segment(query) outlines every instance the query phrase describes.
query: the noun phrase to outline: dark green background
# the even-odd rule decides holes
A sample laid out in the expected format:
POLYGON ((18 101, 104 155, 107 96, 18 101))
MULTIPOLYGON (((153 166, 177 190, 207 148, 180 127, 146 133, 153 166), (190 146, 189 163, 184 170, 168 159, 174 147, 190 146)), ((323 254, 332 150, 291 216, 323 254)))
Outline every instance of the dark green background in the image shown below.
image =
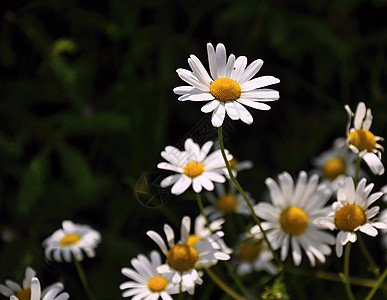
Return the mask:
MULTIPOLYGON (((281 93, 279 101, 271 103, 272 109, 267 112, 251 110, 255 122, 249 126, 239 122, 226 121, 226 146, 240 160, 253 160, 255 168, 240 174, 242 185, 260 200, 265 190, 264 179, 286 170, 296 176, 301 169, 310 170, 310 159, 329 147, 335 137, 344 136, 347 116, 343 106, 348 103, 354 110, 358 101, 364 101, 374 112, 373 132, 377 135, 386 137, 387 100, 386 87, 387 2, 382 0, 328 1, 117 1, 36 0, 32 1, 2 1, 0 31, 0 231, 13 233, 14 241, 0 245, 0 282, 8 278, 20 282, 28 265, 37 270, 43 287, 61 278, 72 299, 83 299, 83 292, 73 264, 45 263, 41 241, 61 226, 62 219, 90 225, 101 232, 103 238, 95 259, 86 259, 84 265, 92 287, 100 299, 120 299, 119 284, 127 279, 119 272, 138 253, 158 248, 144 233, 151 229, 161 232, 164 222, 172 223, 177 232, 181 217, 186 214, 193 216, 199 213, 190 191, 182 197, 167 197, 168 203, 160 208, 147 208, 136 196, 141 176, 149 175, 148 179, 161 179, 165 173, 159 173, 155 165, 162 160, 159 154, 166 145, 178 145, 188 136, 203 138, 202 129, 208 130, 204 138, 215 138, 215 130, 209 125, 210 115, 200 112, 201 103, 179 102, 171 89, 184 84, 174 71, 178 68, 188 68, 187 58, 194 53, 207 66, 206 42, 224 43, 229 54, 247 55, 249 62, 261 57, 265 63, 258 75, 273 75, 282 81, 274 87, 281 93)), ((289 293, 293 299, 342 299, 344 292, 343 285, 290 275, 287 279, 289 293)), ((197 288, 195 299, 215 299, 218 291, 206 277, 205 286, 197 288)), ((372 277, 364 268, 364 259, 354 246, 352 269, 354 274, 372 277)), ((374 256, 382 263, 382 253, 378 239, 366 239, 374 256)), ((326 267, 336 271, 342 269, 342 262, 332 255, 326 267)), ((372 178, 378 188, 387 183, 384 177, 372 178)), ((258 274, 254 279, 258 290, 265 278, 258 274)), ((305 259, 303 264, 307 270, 310 266, 305 259)), ((362 295, 367 289, 354 290, 362 295)))

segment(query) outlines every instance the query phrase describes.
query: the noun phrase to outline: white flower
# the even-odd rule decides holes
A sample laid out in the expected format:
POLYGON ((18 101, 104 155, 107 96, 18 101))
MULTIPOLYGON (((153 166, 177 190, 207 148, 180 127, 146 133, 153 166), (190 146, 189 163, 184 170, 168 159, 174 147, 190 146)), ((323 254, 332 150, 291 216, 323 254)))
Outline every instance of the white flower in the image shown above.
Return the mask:
POLYGON ((122 268, 121 273, 133 280, 125 282, 120 285, 120 290, 126 290, 121 294, 124 298, 133 296, 138 300, 146 300, 151 299, 156 300, 160 297, 164 300, 170 300, 174 299, 170 295, 179 293, 179 286, 170 282, 170 278, 161 275, 157 272, 157 268, 162 264, 160 254, 156 251, 152 251, 150 254, 150 261, 146 256, 141 254, 136 258, 132 259, 131 263, 134 269, 128 268, 122 268))
POLYGON ((343 247, 349 241, 353 243, 357 240, 356 232, 358 230, 371 236, 375 236, 379 233, 375 228, 383 229, 387 229, 387 224, 370 220, 378 213, 380 208, 378 206, 368 209, 371 204, 381 197, 383 193, 379 192, 369 195, 374 185, 373 182, 366 186, 366 179, 362 178, 359 182, 356 188, 355 187, 353 179, 351 177, 347 177, 344 182, 340 182, 337 194, 337 201, 332 204, 332 210, 327 217, 316 220, 316 224, 327 227, 332 230, 336 229, 340 230, 336 239, 336 253, 338 257, 342 257, 343 247))
POLYGON ((45 248, 45 255, 48 260, 53 260, 61 263, 63 259, 67 262, 72 262, 72 255, 78 261, 83 261, 83 252, 89 257, 91 258, 95 256, 95 251, 94 251, 101 239, 99 232, 86 225, 76 224, 70 221, 63 221, 62 224, 63 229, 60 229, 56 231, 49 237, 44 240, 42 244, 45 248))
POLYGON ((207 72, 203 65, 195 55, 191 55, 188 62, 193 72, 185 69, 176 69, 180 78, 189 84, 188 86, 179 86, 174 89, 175 94, 182 95, 177 99, 180 101, 211 101, 202 107, 202 112, 207 113, 212 112, 212 122, 213 126, 218 127, 222 125, 226 113, 233 120, 241 119, 244 123, 249 124, 253 123, 253 118, 249 112, 244 106, 250 107, 261 110, 269 110, 270 106, 261 102, 275 101, 279 99, 279 92, 271 89, 262 88, 273 84, 280 83, 279 79, 272 76, 263 76, 252 79, 261 68, 263 64, 262 60, 258 59, 254 61, 246 68, 247 64, 247 59, 244 55, 237 58, 232 54, 227 58, 226 51, 223 44, 218 44, 215 50, 212 44, 208 42, 207 47, 209 65, 211 77, 207 72))
POLYGON ((65 300, 69 298, 69 296, 67 293, 63 293, 59 294, 63 289, 63 285, 59 282, 51 285, 45 288, 42 293, 39 279, 35 277, 36 273, 31 267, 27 267, 25 273, 25 277, 23 280, 22 287, 15 282, 10 280, 6 280, 6 285, 0 284, 0 293, 5 296, 10 298, 12 300, 65 300))
POLYGON ((174 233, 171 227, 165 223, 164 230, 167 239, 169 250, 161 236, 157 233, 151 230, 147 232, 148 236, 155 241, 162 251, 166 256, 166 263, 157 268, 158 272, 163 275, 172 277, 172 283, 181 285, 189 294, 193 295, 195 284, 201 284, 202 280, 197 269, 213 264, 214 261, 221 260, 227 260, 231 257, 229 255, 220 251, 219 246, 217 242, 224 234, 220 231, 215 232, 204 240, 197 241, 194 245, 189 245, 188 241, 191 223, 190 217, 186 216, 182 218, 181 229, 181 238, 179 242, 175 244, 174 233))
POLYGON ((262 238, 261 234, 257 235, 253 235, 250 233, 245 233, 241 235, 240 240, 237 246, 236 253, 237 257, 234 261, 236 268, 236 273, 241 276, 251 273, 254 271, 264 271, 272 275, 276 275, 278 271, 275 265, 270 261, 273 259, 273 255, 262 238))
MULTIPOLYGON (((186 191, 191 184, 196 193, 200 193, 203 187, 207 190, 213 190, 214 187, 213 182, 225 182, 225 178, 222 169, 226 168, 221 152, 221 150, 217 150, 208 155, 210 150, 213 145, 212 141, 206 142, 201 149, 198 144, 194 143, 192 139, 188 138, 184 143, 185 150, 181 151, 172 146, 167 146, 164 151, 161 152, 161 156, 169 162, 162 162, 157 165, 158 168, 173 171, 179 174, 171 175, 162 180, 160 184, 162 188, 172 185, 171 193, 178 195, 186 191)), ((226 149, 226 156, 231 161, 232 157, 226 149)))
POLYGON ((323 180, 323 182, 329 185, 333 191, 337 191, 339 181, 343 180, 346 176, 350 176, 354 177, 356 172, 355 161, 356 155, 348 149, 347 142, 345 138, 337 138, 334 142, 332 148, 320 154, 318 157, 314 158, 313 163, 317 168, 314 172, 320 176, 323 180))
MULTIPOLYGON (((227 192, 225 184, 215 184, 216 197, 213 193, 205 193, 206 197, 213 205, 205 208, 205 212, 211 220, 219 218, 226 215, 235 213, 245 215, 250 215, 250 211, 246 202, 241 194, 237 191, 235 186, 232 182, 228 182, 229 190, 227 192)), ((248 192, 246 192, 253 205, 255 201, 248 192)))
MULTIPOLYGON (((285 260, 288 255, 290 244, 292 248, 292 255, 295 265, 300 265, 302 258, 302 249, 304 250, 312 266, 316 263, 316 257, 321 263, 325 262, 325 256, 331 254, 331 248, 327 245, 334 244, 334 237, 318 228, 313 222, 317 219, 327 215, 330 211, 330 207, 324 207, 331 195, 330 189, 324 184, 318 184, 319 177, 315 174, 311 176, 308 181, 306 172, 301 171, 295 186, 291 176, 286 171, 278 176, 279 185, 271 178, 267 178, 265 182, 269 189, 271 198, 273 205, 266 203, 260 203, 254 207, 256 213, 259 217, 268 222, 262 222, 262 226, 265 231, 270 242, 275 250, 281 248, 281 260, 285 260)), ((256 224, 251 230, 251 234, 259 234, 259 228, 256 224)))
POLYGON ((383 147, 376 142, 385 140, 382 137, 376 136, 371 132, 369 130, 372 124, 372 119, 373 119, 370 108, 366 109, 364 102, 359 102, 355 114, 351 110, 348 105, 345 105, 349 118, 346 129, 348 146, 352 151, 360 156, 364 160, 375 175, 382 175, 384 172, 384 167, 381 161, 381 151, 383 151, 383 147), (350 128, 351 120, 354 115, 353 128, 350 128))

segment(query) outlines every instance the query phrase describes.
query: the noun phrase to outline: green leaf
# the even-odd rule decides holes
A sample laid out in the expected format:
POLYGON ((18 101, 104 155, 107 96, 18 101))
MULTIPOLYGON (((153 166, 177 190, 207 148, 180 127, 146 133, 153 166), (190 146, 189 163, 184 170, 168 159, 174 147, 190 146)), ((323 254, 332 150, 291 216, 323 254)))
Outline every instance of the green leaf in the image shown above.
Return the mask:
POLYGON ((58 144, 58 151, 61 161, 63 170, 67 176, 71 179, 78 191, 84 194, 89 194, 95 189, 96 183, 91 171, 88 163, 83 155, 79 151, 72 147, 64 144, 58 144))
POLYGON ((47 166, 47 160, 46 153, 42 152, 31 161, 28 167, 23 176, 19 192, 17 197, 18 201, 16 206, 19 213, 24 214, 28 213, 33 207, 36 203, 38 198, 44 193, 45 187, 45 178, 47 166))

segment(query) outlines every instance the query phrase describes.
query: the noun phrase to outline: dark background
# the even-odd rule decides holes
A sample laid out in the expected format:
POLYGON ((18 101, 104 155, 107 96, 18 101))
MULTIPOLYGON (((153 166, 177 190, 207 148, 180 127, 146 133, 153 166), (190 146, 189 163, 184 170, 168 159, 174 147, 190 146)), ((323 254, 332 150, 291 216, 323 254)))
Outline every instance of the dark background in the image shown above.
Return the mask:
MULTIPOLYGON (((174 71, 178 68, 189 68, 186 58, 195 53, 207 68, 206 43, 224 43, 228 54, 247 55, 249 62, 261 57, 265 62, 258 76, 273 75, 282 82, 272 87, 280 91, 280 100, 271 103, 272 110, 266 112, 250 109, 255 120, 252 125, 227 120, 225 125, 226 147, 240 160, 253 160, 255 168, 240 174, 241 184, 259 200, 265 191, 264 180, 285 170, 296 176, 300 170, 310 170, 312 158, 328 148, 336 137, 345 136, 347 115, 343 107, 348 103, 354 111, 359 101, 364 101, 374 114, 373 133, 386 137, 387 100, 386 87, 387 2, 382 0, 328 1, 173 1, 75 1, 36 0, 32 1, 2 1, 0 31, 0 232, 13 236, 11 242, 0 241, 0 281, 10 278, 20 283, 27 265, 37 270, 43 287, 57 280, 62 280, 72 299, 83 299, 83 291, 73 264, 45 263, 41 242, 67 219, 90 225, 101 232, 102 240, 95 259, 87 259, 83 262, 92 288, 100 299, 120 299, 119 284, 127 280, 119 271, 138 253, 146 253, 158 247, 144 233, 151 229, 161 232, 165 221, 178 228, 182 215, 195 216, 198 212, 193 194, 188 192, 181 197, 172 197, 166 193, 147 204, 139 192, 157 193, 157 187, 144 188, 144 179, 158 182, 165 175, 157 170, 161 150, 167 145, 179 145, 187 136, 194 136, 198 142, 216 137, 215 129, 210 126, 210 115, 200 112, 201 103, 179 102, 171 89, 184 84, 174 71)), ((336 299, 342 299, 345 290, 342 285, 304 277, 288 276, 288 293, 295 299, 336 299)), ((211 299, 218 291, 206 277, 205 286, 197 288, 194 299, 211 299)), ((365 260, 354 246, 352 265, 354 274, 372 278, 372 274, 360 269, 365 260)), ((372 254, 382 263, 379 240, 366 238, 372 254)), ((340 272, 343 264, 333 254, 325 268, 340 272)), ((387 183, 384 176, 371 177, 377 188, 387 183)), ((308 261, 303 260, 303 267, 309 269, 308 261)), ((368 289, 354 290, 361 294, 368 289)), ((256 286, 262 290, 262 280, 256 286)))

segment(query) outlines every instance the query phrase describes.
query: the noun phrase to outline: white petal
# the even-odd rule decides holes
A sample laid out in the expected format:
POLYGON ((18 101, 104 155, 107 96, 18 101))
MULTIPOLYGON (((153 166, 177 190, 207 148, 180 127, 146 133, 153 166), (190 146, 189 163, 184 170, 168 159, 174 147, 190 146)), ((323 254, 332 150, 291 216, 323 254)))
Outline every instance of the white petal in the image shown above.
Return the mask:
POLYGON ((165 187, 167 187, 173 184, 179 179, 181 175, 179 174, 174 174, 176 175, 171 175, 167 177, 160 182, 160 186, 164 188, 165 187))
POLYGON ((164 241, 159 234, 154 231, 150 230, 145 233, 160 247, 160 248, 163 253, 166 254, 168 250, 164 241))
POLYGON ((259 110, 269 110, 272 108, 268 105, 263 103, 253 101, 249 99, 241 99, 243 98, 237 100, 237 101, 242 104, 259 110))
POLYGON ((235 60, 235 55, 231 54, 228 59, 227 61, 226 70, 225 78, 229 78, 231 77, 231 73, 234 69, 235 60))
POLYGON ((378 232, 371 224, 367 223, 365 224, 359 228, 360 231, 368 235, 373 237, 377 235, 378 233, 378 232))
POLYGON ((221 103, 217 100, 214 100, 204 105, 201 109, 202 112, 207 113, 208 113, 216 109, 217 109, 217 108, 220 104, 221 103))
POLYGON ((384 172, 384 167, 382 163, 377 156, 377 155, 371 152, 367 152, 362 158, 363 158, 373 173, 373 174, 378 175, 382 175, 384 172))
POLYGON ((223 103, 220 103, 220 104, 213 112, 211 120, 213 126, 216 127, 220 127, 223 123, 226 112, 225 107, 223 103))
POLYGON ((174 237, 174 233, 171 227, 167 224, 164 225, 164 230, 167 240, 169 247, 172 248, 175 244, 174 237))
POLYGON ((173 91, 175 94, 180 95, 188 94, 194 90, 195 88, 191 86, 180 86, 175 88, 174 87, 173 91))
POLYGON ((191 221, 190 217, 186 216, 185 215, 182 219, 181 226, 181 241, 182 243, 186 243, 187 242, 190 231, 191 225, 191 221))
POLYGON ((38 279, 39 278, 33 277, 31 281, 31 300, 40 300, 41 292, 41 288, 40 283, 38 279))
POLYGON ((239 109, 237 105, 235 103, 237 102, 233 101, 231 102, 229 102, 225 103, 225 108, 228 116, 233 120, 238 120, 240 117, 239 111, 237 110, 239 109))
POLYGON ((241 85, 242 92, 243 91, 249 91, 263 87, 274 84, 278 83, 281 81, 279 79, 272 76, 262 76, 257 78, 256 78, 246 82, 241 85))
POLYGON ((185 100, 196 101, 209 101, 215 99, 210 93, 207 92, 205 93, 192 94, 185 98, 185 100))
POLYGON ((253 101, 267 102, 272 101, 278 100, 280 96, 278 91, 270 89, 255 89, 257 90, 247 91, 243 91, 242 89, 241 98, 246 99, 250 99, 253 101))
POLYGON ((354 120, 354 127, 355 129, 359 129, 362 128, 363 119, 364 119, 366 112, 366 107, 364 103, 360 101, 356 109, 354 120))
POLYGON ((173 186, 171 190, 171 192, 172 194, 179 195, 186 191, 191 184, 192 183, 192 179, 189 177, 183 174, 173 186))
POLYGON ((213 79, 217 79, 217 69, 216 54, 213 45, 210 43, 208 43, 207 46, 207 50, 209 66, 211 75, 213 79))
POLYGON ((169 163, 166 162, 162 162, 160 163, 156 166, 160 169, 168 170, 178 172, 180 173, 182 171, 181 168, 178 167, 169 163))
POLYGON ((363 128, 367 130, 369 130, 372 124, 373 116, 372 118, 371 110, 369 109, 367 109, 366 115, 365 119, 363 123, 363 128))
POLYGON ((296 266, 300 265, 302 257, 302 254, 301 249, 299 243, 295 237, 293 237, 291 238, 292 250, 292 254, 294 262, 296 266))
POLYGON ((216 54, 217 72, 217 77, 215 78, 221 78, 225 77, 226 71, 226 50, 223 44, 219 43, 216 48, 216 54))
POLYGON ((250 80, 251 78, 255 76, 255 75, 261 68, 263 64, 263 60, 259 59, 253 61, 246 69, 242 76, 240 77, 239 81, 241 84, 245 82, 250 80))
POLYGON ((205 92, 209 92, 209 86, 199 81, 193 73, 187 70, 183 69, 177 69, 176 71, 181 79, 190 84, 197 89, 202 91, 205 92))
POLYGON ((196 77, 203 83, 209 85, 211 84, 212 80, 208 74, 200 60, 194 55, 191 55, 189 59, 188 58, 188 62, 192 69, 196 77))
POLYGON ((242 76, 247 64, 247 59, 245 56, 241 56, 237 58, 234 65, 234 69, 231 73, 231 79, 236 80, 234 81, 239 82, 240 77, 242 76))

